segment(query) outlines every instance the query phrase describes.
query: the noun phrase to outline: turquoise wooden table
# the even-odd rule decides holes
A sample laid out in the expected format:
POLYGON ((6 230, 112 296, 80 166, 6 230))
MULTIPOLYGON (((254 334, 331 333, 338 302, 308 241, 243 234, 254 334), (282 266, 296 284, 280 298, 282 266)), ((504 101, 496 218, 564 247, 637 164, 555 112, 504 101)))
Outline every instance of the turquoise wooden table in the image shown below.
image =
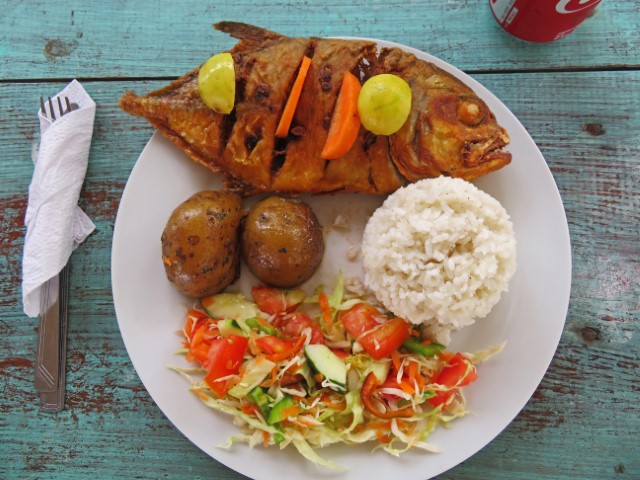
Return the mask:
POLYGON ((144 389, 127 355, 116 322, 110 286, 110 252, 113 227, 121 193, 133 165, 153 131, 144 121, 126 116, 115 104, 126 88, 142 92, 161 86, 234 42, 209 26, 222 19, 246 21, 294 36, 364 36, 394 41, 426 51, 464 70, 495 93, 519 118, 541 149, 557 182, 567 213, 573 253, 573 283, 565 329, 552 364, 535 394, 510 426, 478 454, 438 478, 459 480, 640 479, 640 370, 640 2, 604 0, 593 16, 572 35, 552 44, 531 44, 509 37, 493 20, 486 0, 377 0, 346 2, 256 0, 155 2, 73 0, 62 2, 4 0, 0 12, 0 306, 0 479, 168 478, 172 479, 241 478, 237 474, 203 454, 169 423, 144 389), (20 285, 26 194, 33 168, 30 155, 38 136, 36 114, 39 96, 57 93, 71 78, 78 78, 98 105, 89 168, 80 203, 98 228, 72 257, 66 408, 55 414, 40 412, 33 383, 37 322, 22 313, 20 285))

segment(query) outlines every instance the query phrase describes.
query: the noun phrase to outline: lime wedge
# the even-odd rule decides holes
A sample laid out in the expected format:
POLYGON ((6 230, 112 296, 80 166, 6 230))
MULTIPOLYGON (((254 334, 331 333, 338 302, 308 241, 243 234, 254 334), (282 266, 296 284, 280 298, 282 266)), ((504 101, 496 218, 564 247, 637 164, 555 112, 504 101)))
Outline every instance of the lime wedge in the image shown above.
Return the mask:
POLYGON ((200 69, 198 77, 198 87, 200 95, 203 101, 208 107, 221 114, 229 114, 232 110, 234 106, 235 96, 235 74, 233 57, 230 53, 226 52, 215 55, 206 61, 200 69))

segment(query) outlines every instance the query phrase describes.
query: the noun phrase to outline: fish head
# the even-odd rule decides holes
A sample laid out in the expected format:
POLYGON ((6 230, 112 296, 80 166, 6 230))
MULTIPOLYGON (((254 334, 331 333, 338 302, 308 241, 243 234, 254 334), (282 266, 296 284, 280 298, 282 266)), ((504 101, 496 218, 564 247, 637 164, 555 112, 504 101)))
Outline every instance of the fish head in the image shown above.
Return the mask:
POLYGON ((442 174, 471 180, 504 166, 511 162, 511 154, 503 149, 509 142, 509 137, 505 129, 498 124, 494 115, 483 100, 469 90, 459 91, 452 89, 432 89, 426 96, 423 110, 418 114, 415 130, 420 162, 431 166, 442 174))

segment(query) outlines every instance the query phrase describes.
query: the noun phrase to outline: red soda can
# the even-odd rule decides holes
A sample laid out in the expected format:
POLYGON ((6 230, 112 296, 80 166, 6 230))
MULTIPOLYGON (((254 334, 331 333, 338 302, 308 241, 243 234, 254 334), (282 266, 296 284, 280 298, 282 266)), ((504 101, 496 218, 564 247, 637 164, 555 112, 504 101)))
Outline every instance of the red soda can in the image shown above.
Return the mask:
POLYGON ((512 35, 521 39, 534 42, 549 42, 562 38, 576 29, 592 12, 600 0, 489 0, 490 7, 494 16, 503 29, 512 35))

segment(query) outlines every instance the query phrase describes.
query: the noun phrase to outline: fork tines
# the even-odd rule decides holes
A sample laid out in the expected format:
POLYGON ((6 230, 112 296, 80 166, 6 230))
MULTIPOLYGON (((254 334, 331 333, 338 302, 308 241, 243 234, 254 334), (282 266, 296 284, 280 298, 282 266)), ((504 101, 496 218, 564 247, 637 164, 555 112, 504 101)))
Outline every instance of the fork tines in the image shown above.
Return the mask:
MULTIPOLYGON (((42 114, 46 116, 48 115, 52 120, 56 120, 56 115, 53 102, 51 97, 48 97, 46 103, 44 97, 40 97, 40 102, 42 114), (49 112, 47 112, 46 106, 47 102, 49 107, 49 112)), ((70 101, 68 97, 64 97, 66 105, 66 110, 64 109, 61 97, 56 97, 58 108, 59 116, 62 116, 74 110, 73 106, 70 101)))

